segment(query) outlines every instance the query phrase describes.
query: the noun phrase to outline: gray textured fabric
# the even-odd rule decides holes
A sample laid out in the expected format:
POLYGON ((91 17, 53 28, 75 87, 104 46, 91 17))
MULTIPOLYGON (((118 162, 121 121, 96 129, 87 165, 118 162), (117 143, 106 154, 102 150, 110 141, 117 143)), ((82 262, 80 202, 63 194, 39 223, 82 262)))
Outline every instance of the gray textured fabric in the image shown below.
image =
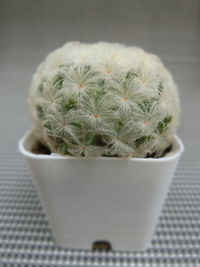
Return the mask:
POLYGON ((57 1, 41 0, 20 0, 16 1, 6 0, 0 0, 0 169, 0 267, 42 267, 73 266, 105 266, 178 267, 200 267, 200 144, 199 140, 200 130, 199 122, 200 108, 200 76, 199 37, 199 0, 183 1, 175 0, 171 1, 115 0, 61 0, 57 1), (176 173, 155 235, 150 249, 143 253, 110 252, 104 253, 59 248, 54 244, 48 224, 38 199, 36 191, 26 164, 17 150, 17 143, 21 135, 31 126, 26 101, 31 76, 36 67, 48 52, 67 41, 78 39, 89 42, 101 40, 116 41, 128 44, 141 46, 151 52, 159 54, 173 74, 180 89, 182 112, 179 134, 184 143, 186 148, 176 173))
POLYGON ((49 226, 40 204, 28 170, 24 161, 18 153, 8 153, 0 158, 1 162, 0 199, 0 266, 30 266, 34 267, 53 266, 65 266, 68 264, 78 266, 104 265, 115 266, 119 265, 128 266, 183 266, 187 267, 192 266, 200 266, 200 238, 199 234, 200 228, 199 214, 200 210, 200 197, 199 192, 200 182, 199 177, 200 171, 200 167, 195 157, 185 154, 178 168, 174 179, 155 235, 150 249, 143 253, 134 253, 118 252, 100 253, 87 251, 64 249, 58 247, 54 244, 49 226))

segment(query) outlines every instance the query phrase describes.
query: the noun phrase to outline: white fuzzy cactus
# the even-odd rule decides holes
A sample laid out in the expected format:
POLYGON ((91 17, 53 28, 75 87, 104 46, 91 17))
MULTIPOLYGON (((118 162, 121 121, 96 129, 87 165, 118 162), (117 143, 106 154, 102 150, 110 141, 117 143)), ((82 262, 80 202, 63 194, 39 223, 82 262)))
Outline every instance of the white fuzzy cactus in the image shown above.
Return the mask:
POLYGON ((39 67, 33 78, 30 94, 31 113, 34 123, 34 132, 39 141, 48 146, 51 151, 67 155, 93 157, 105 156, 128 157, 147 157, 152 156, 157 157, 162 156, 165 150, 170 146, 177 127, 179 114, 179 101, 177 88, 170 74, 163 65, 157 56, 145 52, 141 49, 112 43, 83 44, 78 42, 70 42, 50 54, 39 67))

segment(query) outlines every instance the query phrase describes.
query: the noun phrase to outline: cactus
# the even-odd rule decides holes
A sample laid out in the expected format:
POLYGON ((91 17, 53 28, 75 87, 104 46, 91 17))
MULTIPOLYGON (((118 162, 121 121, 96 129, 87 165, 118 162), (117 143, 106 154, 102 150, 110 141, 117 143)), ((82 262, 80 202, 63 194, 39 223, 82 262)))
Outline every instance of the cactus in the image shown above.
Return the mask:
POLYGON ((103 156, 128 157, 147 157, 151 156, 160 157, 171 144, 176 130, 179 118, 179 100, 177 88, 170 74, 157 56, 145 52, 140 48, 110 43, 83 44, 78 42, 70 42, 50 54, 38 68, 36 73, 33 77, 30 93, 30 99, 31 113, 34 124, 34 133, 39 141, 48 146, 51 151, 65 155, 82 156, 93 158, 103 156))

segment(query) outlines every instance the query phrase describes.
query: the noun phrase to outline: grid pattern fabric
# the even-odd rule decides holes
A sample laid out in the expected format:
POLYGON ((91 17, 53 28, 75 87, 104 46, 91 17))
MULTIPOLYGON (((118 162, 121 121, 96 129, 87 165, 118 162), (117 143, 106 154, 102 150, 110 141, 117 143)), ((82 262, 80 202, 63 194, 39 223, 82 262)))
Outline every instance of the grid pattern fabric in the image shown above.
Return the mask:
POLYGON ((18 152, 6 153, 0 156, 0 259, 0 267, 44 267, 85 266, 136 266, 147 267, 160 266, 167 267, 182 266, 180 267, 200 266, 200 180, 199 176, 200 172, 200 166, 195 155, 184 154, 180 162, 169 192, 151 247, 145 252, 141 253, 119 252, 95 252, 83 250, 78 250, 64 249, 57 246, 53 241, 50 229, 45 215, 42 209, 26 163, 22 157, 18 152))

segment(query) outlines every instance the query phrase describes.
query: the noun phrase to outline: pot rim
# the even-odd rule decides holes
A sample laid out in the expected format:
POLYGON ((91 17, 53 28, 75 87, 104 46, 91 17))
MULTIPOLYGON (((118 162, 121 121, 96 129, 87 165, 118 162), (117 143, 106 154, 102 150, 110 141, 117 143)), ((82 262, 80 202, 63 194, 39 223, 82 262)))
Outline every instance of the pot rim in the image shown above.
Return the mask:
POLYGON ((163 157, 159 158, 129 158, 125 159, 120 157, 103 157, 93 158, 79 157, 69 156, 71 155, 64 156, 56 153, 48 154, 37 154, 30 152, 30 150, 26 148, 26 146, 29 140, 33 135, 33 129, 32 129, 28 131, 21 137, 21 138, 18 143, 18 146, 19 152, 28 158, 43 159, 43 160, 48 159, 52 159, 50 160, 56 159, 56 160, 60 159, 71 160, 108 160, 112 161, 121 160, 126 160, 138 162, 163 162, 175 160, 177 158, 179 158, 184 151, 184 146, 182 142, 176 134, 174 137, 174 141, 173 146, 175 147, 174 149, 174 153, 170 152, 163 157))

